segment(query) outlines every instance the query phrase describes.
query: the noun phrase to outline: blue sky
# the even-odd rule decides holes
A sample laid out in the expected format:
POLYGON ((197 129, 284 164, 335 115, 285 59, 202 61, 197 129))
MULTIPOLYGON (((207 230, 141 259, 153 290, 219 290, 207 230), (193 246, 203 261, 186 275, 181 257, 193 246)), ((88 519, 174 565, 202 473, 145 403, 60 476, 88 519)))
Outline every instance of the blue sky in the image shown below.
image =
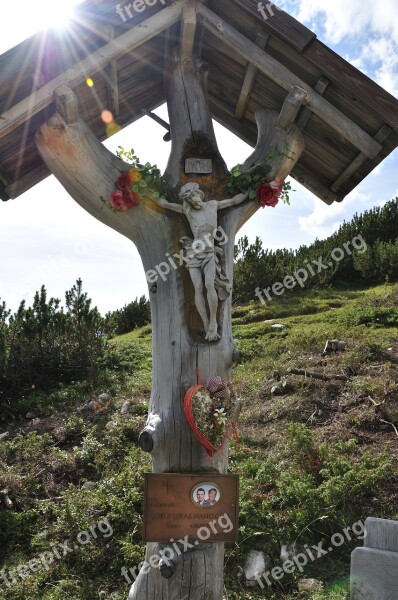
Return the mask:
MULTIPOLYGON (((82 278, 86 290, 102 312, 118 308, 147 292, 147 286, 139 255, 130 241, 95 220, 76 204, 52 176, 16 200, 0 204, 0 296, 14 310, 23 297, 30 303, 34 293, 44 282, 50 295, 62 298, 65 290, 70 288, 78 277, 82 278)), ((398 97, 398 1, 394 0, 285 0, 278 4, 316 32, 320 39, 392 93, 398 97)), ((341 203, 329 207, 294 181, 291 207, 279 205, 274 209, 259 210, 241 232, 253 241, 257 235, 262 238, 264 246, 271 248, 296 247, 330 235, 345 220, 349 220, 355 214, 398 196, 397 150, 341 203)), ((19 0, 19 3, 8 3, 3 7, 0 28, 0 53, 11 47, 57 16, 70 4, 65 0, 19 0)), ((141 158, 165 168, 171 144, 163 143, 163 130, 145 116, 138 122, 109 139, 105 145, 114 152, 118 145, 134 149, 141 158)), ((246 159, 252 150, 217 124, 216 131, 221 151, 230 167, 246 159)), ((163 107, 156 111, 167 120, 167 110, 163 107)))

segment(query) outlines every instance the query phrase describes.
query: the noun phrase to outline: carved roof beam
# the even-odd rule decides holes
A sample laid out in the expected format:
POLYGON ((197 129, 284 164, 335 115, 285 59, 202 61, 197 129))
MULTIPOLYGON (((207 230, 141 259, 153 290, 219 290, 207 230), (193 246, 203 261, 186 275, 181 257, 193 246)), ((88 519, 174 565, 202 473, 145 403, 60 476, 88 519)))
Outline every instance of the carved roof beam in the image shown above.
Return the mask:
MULTIPOLYGON (((107 108, 111 111, 114 118, 116 118, 119 114, 119 94, 118 83, 117 64, 116 60, 112 60, 109 64, 105 69, 106 90, 107 94, 107 108)), ((114 29, 110 24, 107 28, 107 41, 110 42, 114 40, 114 29)))
MULTIPOLYGON (((290 172, 290 176, 292 177, 330 206, 333 202, 343 200, 337 194, 332 192, 329 188, 319 182, 315 176, 309 171, 297 163, 290 172)), ((210 96, 214 117, 219 123, 228 128, 235 121, 234 116, 227 106, 217 98, 210 96)), ((248 134, 247 129, 242 126, 236 131, 236 135, 250 146, 254 145, 248 134)), ((300 122, 301 114, 297 121, 297 128, 300 122)))
POLYGON ((307 96, 307 92, 297 86, 294 86, 286 98, 278 118, 276 126, 285 132, 289 132, 294 124, 298 114, 307 96))
MULTIPOLYGON (((303 132, 306 127, 308 123, 311 118, 313 113, 308 107, 304 107, 297 121, 297 125, 303 132)), ((321 76, 317 82, 314 89, 317 93, 323 96, 330 82, 325 76, 321 76)))
POLYGON ((190 3, 183 7, 182 15, 180 47, 181 57, 182 61, 188 60, 192 58, 196 32, 197 28, 197 24, 196 3, 190 3))
POLYGON ((19 196, 30 189, 31 189, 32 174, 34 174, 36 182, 39 182, 45 179, 49 175, 49 171, 45 164, 41 164, 40 166, 33 170, 26 173, 21 177, 12 182, 5 187, 5 191, 6 195, 3 199, 7 200, 11 198, 15 198, 19 196))
POLYGON ((231 26, 208 8, 200 4, 198 8, 198 17, 203 26, 230 47, 259 69, 263 73, 288 92, 296 85, 307 92, 305 103, 308 108, 349 142, 370 158, 374 158, 382 149, 381 145, 353 121, 330 103, 282 64, 262 50, 254 43, 231 26))
MULTIPOLYGON (((354 160, 344 171, 332 185, 330 189, 334 192, 338 192, 339 190, 352 176, 366 161, 369 158, 362 151, 354 160)), ((377 133, 374 138, 377 142, 381 144, 385 141, 392 131, 391 127, 385 124, 384 124, 377 133)))
POLYGON ((300 165, 296 165, 290 175, 292 177, 328 205, 332 205, 335 201, 340 202, 343 198, 339 197, 336 193, 330 190, 327 186, 322 184, 311 171, 305 169, 300 165))
MULTIPOLYGON (((249 63, 246 72, 240 95, 237 105, 235 115, 236 119, 242 119, 245 113, 246 109, 252 90, 258 71, 258 70, 253 64, 249 63)), ((270 35, 259 32, 256 37, 255 42, 256 45, 263 50, 266 48, 270 35)))
POLYGON ((6 187, 10 184, 10 179, 4 169, 3 169, 0 164, 0 199, 4 201, 8 200, 8 196, 5 192, 6 187))
POLYGON ((36 114, 51 104, 54 98, 54 92, 61 84, 66 83, 73 88, 85 81, 86 77, 106 69, 110 62, 116 60, 127 52, 130 52, 169 28, 180 20, 185 0, 178 0, 174 4, 170 5, 109 43, 103 46, 83 60, 77 63, 47 83, 33 94, 2 114, 0 122, 0 138, 12 131, 36 114))
POLYGON ((1 183, 5 186, 9 185, 9 184, 11 180, 4 169, 3 169, 1 165, 0 166, 0 183, 1 183))

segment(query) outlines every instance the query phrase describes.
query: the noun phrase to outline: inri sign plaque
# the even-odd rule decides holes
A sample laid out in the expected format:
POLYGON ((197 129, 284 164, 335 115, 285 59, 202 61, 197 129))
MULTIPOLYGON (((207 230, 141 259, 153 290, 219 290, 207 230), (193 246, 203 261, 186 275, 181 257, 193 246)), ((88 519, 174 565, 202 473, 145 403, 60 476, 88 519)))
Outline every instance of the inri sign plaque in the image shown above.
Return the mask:
POLYGON ((188 158, 185 162, 185 173, 188 174, 192 173, 193 174, 210 174, 213 172, 212 163, 212 159, 192 158, 188 158))

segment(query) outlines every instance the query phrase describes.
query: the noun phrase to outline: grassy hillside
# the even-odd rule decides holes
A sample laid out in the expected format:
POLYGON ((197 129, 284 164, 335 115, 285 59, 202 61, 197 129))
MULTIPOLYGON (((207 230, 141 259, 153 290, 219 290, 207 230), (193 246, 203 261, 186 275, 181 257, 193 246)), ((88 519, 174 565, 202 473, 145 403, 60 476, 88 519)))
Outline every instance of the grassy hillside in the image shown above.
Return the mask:
MULTIPOLYGON (((233 380, 243 404, 239 428, 240 444, 230 444, 230 470, 241 475, 240 522, 239 544, 226 545, 226 599, 231 600, 266 598, 297 599, 297 580, 304 575, 324 581, 325 589, 306 596, 315 600, 347 600, 350 551, 363 542, 355 537, 308 563, 301 574, 298 570, 261 587, 246 587, 242 573, 248 553, 255 549, 270 557, 268 570, 281 565, 281 546, 300 552, 306 545, 327 548, 332 536, 370 516, 397 518, 398 485, 396 479, 398 436, 393 428, 398 426, 398 285, 385 285, 370 289, 349 291, 326 290, 287 295, 264 306, 258 303, 234 308, 233 331, 242 361, 235 367, 233 380), (346 379, 321 380, 286 373, 289 367, 327 375, 346 375, 346 379), (346 350, 321 356, 327 339, 346 341, 346 350)), ((143 560, 144 546, 141 541, 143 482, 142 472, 150 469, 150 459, 137 448, 137 437, 145 422, 151 383, 151 330, 149 326, 112 340, 112 352, 104 368, 102 389, 80 383, 58 386, 48 395, 30 390, 12 407, 0 429, 10 434, 0 442, 0 490, 7 488, 13 508, 0 507, 0 600, 95 600, 99 598, 126 599, 129 585, 121 574, 122 567, 133 567, 143 560), (101 393, 109 394, 111 403, 87 404, 101 393), (128 414, 120 414, 124 401, 130 401, 128 414)))

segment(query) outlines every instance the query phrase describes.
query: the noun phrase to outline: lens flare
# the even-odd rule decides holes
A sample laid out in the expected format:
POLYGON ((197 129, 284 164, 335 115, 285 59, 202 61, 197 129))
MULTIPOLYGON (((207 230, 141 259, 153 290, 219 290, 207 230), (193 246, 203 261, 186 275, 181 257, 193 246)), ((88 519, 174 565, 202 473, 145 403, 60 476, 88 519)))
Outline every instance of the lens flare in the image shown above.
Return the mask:
POLYGON ((114 118, 112 112, 108 110, 104 110, 103 112, 102 110, 101 117, 102 121, 106 124, 111 124, 114 120, 114 118))
POLYGON ((117 122, 113 121, 113 122, 107 125, 106 128, 106 133, 108 137, 110 137, 121 130, 121 127, 117 122))

